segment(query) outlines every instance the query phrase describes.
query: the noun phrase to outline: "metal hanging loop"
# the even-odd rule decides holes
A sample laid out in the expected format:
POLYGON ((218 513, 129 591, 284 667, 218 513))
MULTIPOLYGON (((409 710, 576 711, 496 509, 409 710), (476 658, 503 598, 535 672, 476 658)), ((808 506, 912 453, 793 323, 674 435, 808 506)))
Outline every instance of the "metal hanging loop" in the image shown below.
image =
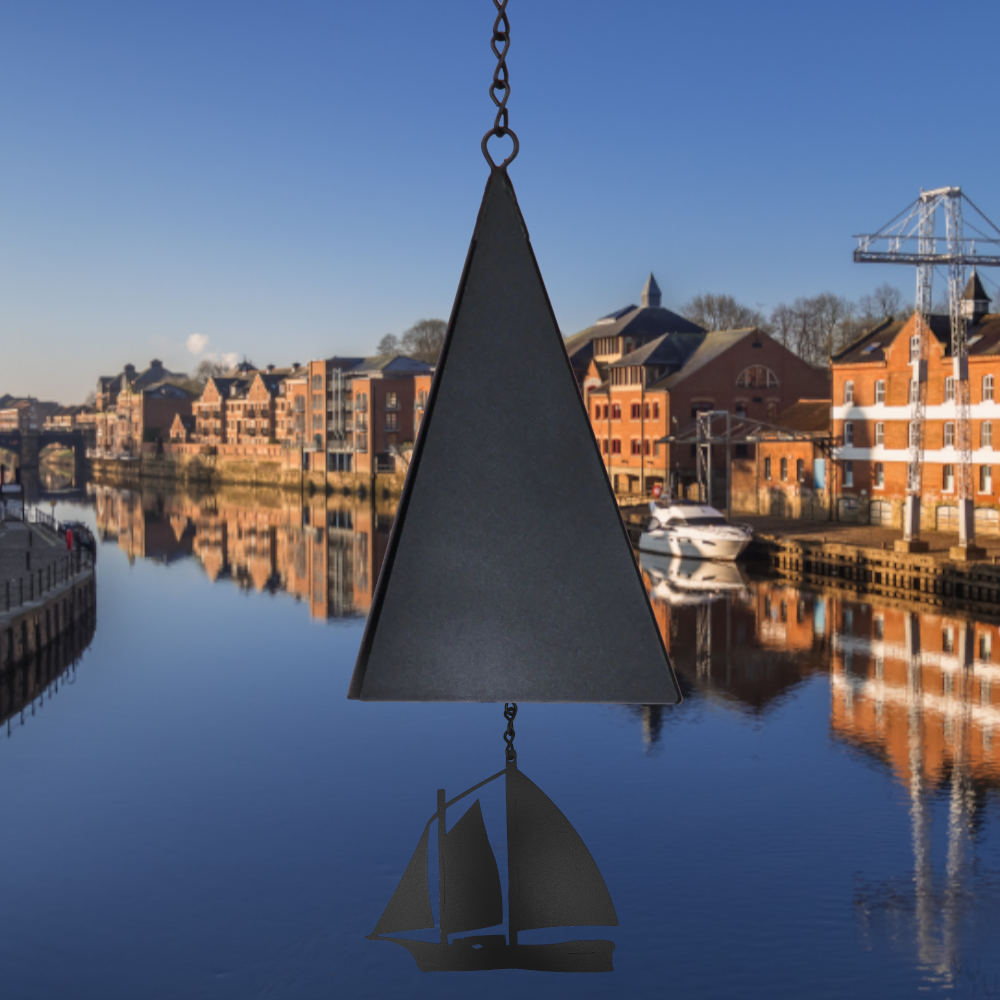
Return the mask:
POLYGON ((498 109, 493 127, 483 137, 481 145, 484 156, 492 169, 506 169, 519 152, 519 141, 517 135, 508 125, 508 114, 506 106, 510 93, 510 87, 508 71, 506 64, 506 55, 510 45, 510 27, 506 12, 507 0, 492 0, 498 11, 498 15, 494 23, 491 47, 498 61, 489 90, 491 98, 498 109), (488 150, 488 140, 492 137, 502 138, 509 135, 514 143, 512 153, 498 166, 488 150))
POLYGON ((514 746, 515 731, 513 724, 514 719, 517 713, 517 705, 514 703, 505 703, 504 708, 504 716, 507 721, 507 728, 504 734, 505 748, 505 756, 507 763, 516 764, 517 755, 514 746))

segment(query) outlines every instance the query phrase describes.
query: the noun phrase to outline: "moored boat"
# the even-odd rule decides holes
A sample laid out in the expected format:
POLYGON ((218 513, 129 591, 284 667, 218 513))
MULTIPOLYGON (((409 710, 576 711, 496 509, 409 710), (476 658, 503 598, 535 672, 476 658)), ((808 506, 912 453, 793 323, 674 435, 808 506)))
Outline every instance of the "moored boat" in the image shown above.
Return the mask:
POLYGON ((655 500, 650 502, 651 518, 639 541, 639 550, 686 558, 734 561, 748 546, 752 538, 752 530, 748 525, 732 524, 714 507, 689 501, 666 502, 655 500))

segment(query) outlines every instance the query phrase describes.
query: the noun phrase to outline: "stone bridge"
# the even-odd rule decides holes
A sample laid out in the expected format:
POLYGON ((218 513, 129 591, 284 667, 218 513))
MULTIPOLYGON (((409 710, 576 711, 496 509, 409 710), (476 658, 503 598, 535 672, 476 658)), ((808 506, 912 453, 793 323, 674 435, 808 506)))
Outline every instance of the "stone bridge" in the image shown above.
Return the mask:
POLYGON ((13 431, 9 432, 0 432, 0 448, 16 455, 19 469, 37 469, 39 462, 39 457, 42 450, 51 445, 61 445, 72 450, 74 454, 74 480, 81 482, 85 466, 87 449, 95 444, 95 432, 81 430, 44 430, 40 432, 13 431))

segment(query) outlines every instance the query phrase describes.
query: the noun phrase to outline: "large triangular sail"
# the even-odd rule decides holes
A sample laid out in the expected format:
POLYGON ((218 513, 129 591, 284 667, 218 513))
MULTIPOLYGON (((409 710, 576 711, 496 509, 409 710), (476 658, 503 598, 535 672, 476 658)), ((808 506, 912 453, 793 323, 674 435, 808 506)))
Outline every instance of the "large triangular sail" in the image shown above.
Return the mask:
POLYGON ((474 235, 373 599, 348 696, 362 700, 677 703, 680 696, 534 255, 509 176, 494 168, 487 183, 474 235))
POLYGON ((586 845, 563 814, 547 795, 514 766, 508 765, 506 778, 510 929, 513 937, 518 931, 546 927, 582 926, 618 926, 612 901, 600 872, 586 845))
POLYGON ((503 923, 502 889, 496 860, 487 835, 478 798, 445 837, 441 927, 445 935, 490 927, 503 923))
POLYGON ((391 899, 371 936, 423 929, 434 928, 434 921, 430 903, 427 861, 429 826, 424 832, 410 861, 391 899))

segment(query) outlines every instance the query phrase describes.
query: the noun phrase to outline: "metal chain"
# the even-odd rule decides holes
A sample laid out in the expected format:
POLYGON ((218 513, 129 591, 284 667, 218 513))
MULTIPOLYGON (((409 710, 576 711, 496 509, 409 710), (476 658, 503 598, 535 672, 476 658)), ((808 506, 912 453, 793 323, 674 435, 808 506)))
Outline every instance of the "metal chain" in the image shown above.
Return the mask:
POLYGON ((514 744, 515 732, 513 724, 514 719, 517 713, 517 705, 514 703, 505 703, 504 710, 504 716, 507 721, 507 728, 504 734, 504 740, 506 745, 505 752, 506 761, 509 763, 516 763, 516 752, 514 748, 514 744))
POLYGON ((493 170, 498 168, 489 152, 487 144, 490 137, 495 136, 499 138, 510 135, 513 142, 512 152, 502 163, 499 168, 505 170, 517 155, 519 150, 519 142, 516 134, 508 126, 508 112, 506 107, 510 92, 510 87, 506 59, 506 55, 510 45, 510 27, 506 12, 507 0, 492 0, 499 14, 494 22, 491 48, 498 60, 489 91, 491 98, 498 109, 493 127, 483 136, 481 147, 484 155, 493 170), (502 44, 502 49, 498 49, 498 43, 502 44), (502 99, 496 95, 502 93, 502 99))

